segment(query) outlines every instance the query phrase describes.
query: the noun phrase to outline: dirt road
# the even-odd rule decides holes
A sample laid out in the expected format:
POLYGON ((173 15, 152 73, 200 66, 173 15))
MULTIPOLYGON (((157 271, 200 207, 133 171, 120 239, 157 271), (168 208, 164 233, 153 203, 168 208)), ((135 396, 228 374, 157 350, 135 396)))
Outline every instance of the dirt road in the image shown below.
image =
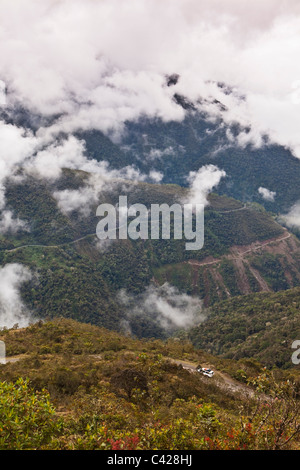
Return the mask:
POLYGON ((192 265, 201 266, 205 266, 212 265, 220 263, 223 259, 234 260, 238 260, 243 259, 245 255, 258 250, 273 243, 279 243, 290 238, 292 234, 288 233, 278 237, 267 240, 260 242, 255 242, 250 245, 240 246, 235 246, 230 249, 231 254, 225 256, 221 258, 213 258, 212 256, 208 257, 201 261, 195 260, 189 260, 185 263, 192 265))
POLYGON ((191 373, 197 374, 199 375, 199 379, 204 380, 212 381, 220 388, 224 389, 224 391, 229 391, 235 394, 239 394, 241 397, 248 398, 255 398, 255 392, 251 388, 244 384, 234 379, 227 374, 219 371, 211 364, 207 364, 201 363, 201 366, 211 368, 214 372, 214 377, 210 378, 199 374, 196 369, 198 364, 193 363, 186 361, 176 360, 169 358, 167 359, 179 365, 180 365, 191 373))

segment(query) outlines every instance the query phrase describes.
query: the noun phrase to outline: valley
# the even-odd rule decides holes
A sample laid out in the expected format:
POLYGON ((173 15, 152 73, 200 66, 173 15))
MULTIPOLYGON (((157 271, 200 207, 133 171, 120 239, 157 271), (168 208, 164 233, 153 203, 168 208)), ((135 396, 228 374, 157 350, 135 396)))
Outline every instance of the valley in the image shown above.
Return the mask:
POLYGON ((0 0, 0 450, 111 450, 115 456, 108 462, 104 452, 96 454, 107 463, 129 463, 139 466, 141 457, 118 458, 117 451, 177 451, 173 463, 178 465, 180 452, 199 450, 300 450, 300 61, 300 3, 296 0, 169 0, 13 0, 0 0))

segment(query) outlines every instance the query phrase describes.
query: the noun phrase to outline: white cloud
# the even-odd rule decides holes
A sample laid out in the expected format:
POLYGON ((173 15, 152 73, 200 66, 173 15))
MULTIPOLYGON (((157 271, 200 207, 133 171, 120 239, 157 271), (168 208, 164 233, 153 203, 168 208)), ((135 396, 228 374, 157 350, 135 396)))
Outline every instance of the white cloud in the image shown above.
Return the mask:
POLYGON ((84 155, 84 143, 70 135, 67 139, 61 142, 55 142, 44 149, 39 151, 29 159, 28 159, 24 165, 25 170, 30 174, 51 180, 54 180, 60 177, 63 168, 82 169, 88 164, 92 166, 93 162, 88 162, 87 158, 84 155))
POLYGON ((280 217, 281 221, 287 225, 288 227, 293 228, 300 229, 300 201, 294 205, 287 214, 282 214, 280 217))
POLYGON ((14 218, 13 214, 10 210, 6 210, 2 212, 0 220, 0 234, 3 234, 8 232, 15 233, 19 231, 20 230, 25 231, 29 231, 29 229, 26 222, 18 218, 14 218))
POLYGON ((164 173, 155 170, 151 170, 149 173, 149 179, 156 183, 160 183, 162 180, 164 175, 162 174, 164 173))
POLYGON ((267 201, 272 202, 275 200, 276 192, 272 191, 271 191, 268 189, 263 187, 259 187, 258 191, 260 195, 261 195, 263 199, 267 201))
MULTIPOLYGON (((147 177, 129 165, 119 170, 110 169, 108 163, 104 161, 100 162, 92 161, 87 161, 86 165, 81 166, 81 169, 92 172, 84 186, 75 190, 67 189, 59 191, 55 191, 53 194, 58 203, 58 207, 65 213, 69 213, 73 211, 78 211, 84 216, 88 216, 99 199, 100 192, 111 190, 117 185, 115 184, 123 182, 126 180, 137 181, 144 181, 147 177)), ((124 191, 126 190, 124 186, 124 191)))
POLYGON ((27 327, 33 318, 24 305, 20 295, 20 288, 23 283, 29 281, 31 278, 31 273, 25 266, 16 263, 12 264, 8 264, 0 268, 0 326, 1 328, 5 327, 10 328, 17 324, 21 327, 27 327))
POLYGON ((190 184, 189 193, 186 201, 185 202, 193 205, 198 204, 202 204, 206 206, 208 204, 207 197, 213 188, 217 187, 222 177, 226 177, 226 173, 224 170, 220 170, 217 166, 213 165, 205 165, 196 172, 190 172, 189 175, 188 180, 190 184))
MULTIPOLYGON (((29 173, 50 179, 57 179, 64 167, 94 172, 107 181, 124 176, 136 180, 146 179, 130 166, 117 173, 109 169, 106 163, 87 159, 83 143, 71 134, 80 129, 98 129, 120 141, 126 120, 136 120, 144 116, 159 117, 165 121, 182 120, 185 114, 183 109, 175 104, 172 96, 175 92, 184 94, 193 101, 203 98, 199 107, 212 119, 221 116, 226 124, 237 122, 251 129, 236 136, 227 131, 228 142, 243 147, 249 143, 257 147, 263 145, 263 135, 268 134, 272 141, 292 149, 294 155, 300 158, 300 135, 298 128, 300 109, 300 35, 300 5, 298 0, 255 0, 251 2, 244 0, 144 0, 43 0, 14 1, 0 0, 0 104, 5 102, 7 112, 12 114, 16 106, 22 106, 43 117, 56 116, 48 127, 43 124, 35 134, 0 120, 0 210, 5 207, 5 181, 22 164, 29 173), (181 76, 179 82, 171 87, 165 86, 165 76, 175 72, 181 76), (221 82, 231 86, 231 93, 217 85, 221 82), (219 106, 215 100, 224 104, 225 108, 219 106), (67 136, 61 141, 61 133, 67 136)), ((198 201, 206 201, 206 193, 217 185, 224 172, 210 168, 208 181, 201 180, 202 171, 190 175, 191 192, 198 201)), ((87 199, 93 199, 91 185, 77 194, 70 192, 56 194, 62 207, 68 210, 87 199)), ((165 149, 149 149, 149 159, 162 158, 175 150, 165 142, 165 149)), ((159 183, 161 175, 154 170, 147 177, 159 183)))
POLYGON ((37 142, 34 136, 29 132, 15 126, 11 124, 7 124, 0 120, 0 209, 3 209, 5 205, 5 179, 12 176, 17 168, 21 164, 34 152, 37 145, 37 142))
POLYGON ((191 296, 179 292, 177 288, 166 283, 159 287, 149 286, 142 294, 134 296, 128 293, 124 290, 119 291, 118 300, 125 308, 130 327, 130 318, 141 315, 157 321, 164 329, 169 330, 180 328, 185 329, 201 322, 205 320, 206 317, 203 311, 203 305, 202 300, 195 296, 191 296))
POLYGON ((0 81, 0 107, 2 106, 3 108, 6 104, 6 87, 5 83, 1 80, 0 81))
POLYGON ((0 149, 0 153, 1 177, 10 175, 10 169, 22 162, 30 155, 34 152, 37 142, 34 136, 29 132, 21 128, 15 126, 11 124, 7 124, 0 120, 0 140, 1 144, 0 149))
MULTIPOLYGON (((112 188, 116 181, 123 180, 144 181, 148 176, 142 174, 136 169, 129 165, 119 170, 110 169, 108 162, 104 161, 99 162, 94 159, 88 159, 85 150, 85 142, 78 139, 72 135, 45 145, 44 139, 36 137, 33 133, 22 128, 0 121, 0 210, 5 210, 5 187, 8 180, 21 181, 23 177, 17 173, 19 168, 23 168, 27 174, 53 181, 61 176, 63 168, 85 171, 92 174, 87 182, 87 186, 77 191, 68 190, 55 192, 54 196, 58 199, 60 207, 67 212, 79 208, 85 214, 89 211, 90 205, 94 203, 99 194, 104 188, 112 188)), ((0 232, 25 228, 24 222, 13 218, 11 212, 6 209, 0 222, 0 232)), ((147 178, 158 181, 161 176, 159 172, 153 171, 147 178)))
POLYGON ((89 215, 92 207, 96 203, 97 199, 97 194, 91 186, 86 186, 77 190, 72 190, 66 189, 61 191, 57 191, 53 194, 58 203, 58 207, 65 213, 70 213, 78 210, 82 215, 87 216, 89 215))
POLYGON ((160 159, 165 156, 175 155, 175 151, 171 145, 163 150, 154 148, 151 148, 151 149, 148 156, 147 157, 148 160, 153 160, 160 159))
POLYGON ((134 120, 144 115, 170 120, 184 118, 183 110, 171 100, 174 91, 181 92, 193 99, 200 97, 220 99, 228 108, 228 112, 209 106, 206 110, 214 115, 221 113, 226 122, 238 121, 246 125, 251 124, 252 132, 239 136, 240 144, 244 146, 248 139, 260 146, 262 133, 269 133, 275 142, 291 147, 296 156, 300 156, 300 139, 298 129, 300 103, 297 85, 300 79, 300 64, 298 59, 300 51, 300 5, 298 0, 225 0, 134 0, 72 0, 29 0, 25 3, 21 0, 0 0, 0 77, 7 85, 7 103, 9 107, 18 102, 43 115, 61 114, 60 118, 48 129, 39 129, 38 136, 48 140, 61 131, 71 133, 77 129, 97 128, 119 139, 125 120, 134 120), (179 73, 182 79, 172 88, 163 87, 164 75, 175 72, 179 73), (235 91, 235 95, 227 95, 214 84, 219 81, 228 83, 235 91), (248 98, 243 101, 237 99, 238 90, 248 98))

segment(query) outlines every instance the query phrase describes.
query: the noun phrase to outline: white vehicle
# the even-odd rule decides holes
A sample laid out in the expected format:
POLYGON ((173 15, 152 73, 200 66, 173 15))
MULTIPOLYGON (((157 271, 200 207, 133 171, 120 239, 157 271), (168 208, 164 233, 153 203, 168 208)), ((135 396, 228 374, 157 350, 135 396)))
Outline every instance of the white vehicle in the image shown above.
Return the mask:
POLYGON ((200 366, 198 366, 196 370, 200 373, 204 375, 209 377, 213 377, 214 373, 214 371, 209 368, 204 368, 200 366))

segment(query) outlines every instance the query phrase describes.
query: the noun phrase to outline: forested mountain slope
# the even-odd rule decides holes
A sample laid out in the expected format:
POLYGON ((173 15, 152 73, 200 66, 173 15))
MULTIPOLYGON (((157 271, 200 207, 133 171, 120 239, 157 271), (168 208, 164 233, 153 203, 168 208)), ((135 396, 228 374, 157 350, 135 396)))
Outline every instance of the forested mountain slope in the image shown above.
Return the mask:
MULTIPOLYGON (((63 316, 119 330, 126 315, 117 295, 122 288, 131 295, 141 295, 150 285, 159 286, 167 282, 183 293, 202 298, 206 307, 221 299, 251 292, 286 289, 300 284, 299 263, 299 241, 285 230, 267 213, 259 206, 251 205, 245 206, 236 200, 211 194, 205 212, 205 246, 199 251, 186 251, 184 240, 116 240, 103 249, 96 236, 96 226, 99 219, 95 216, 98 203, 109 201, 116 205, 120 193, 126 188, 129 205, 138 201, 149 207, 151 203, 171 203, 182 200, 187 190, 175 185, 130 184, 122 182, 119 189, 101 194, 88 215, 73 211, 66 213, 60 210, 53 194, 62 189, 79 190, 85 186, 88 173, 65 170, 62 177, 54 184, 39 179, 29 178, 10 184, 6 192, 7 204, 16 216, 27 223, 27 229, 0 237, 0 256, 2 265, 18 263, 29 268, 33 277, 22 285, 22 297, 28 309, 39 318, 63 316)), ((130 318, 130 325, 134 334, 141 336, 165 336, 166 332, 155 319, 147 317, 141 308, 136 317, 130 318)))
POLYGON ((265 143, 262 147, 256 148, 250 143, 242 147, 237 145, 236 141, 228 138, 228 135, 238 136, 240 132, 249 132, 251 129, 242 129, 238 124, 230 126, 226 125, 221 119, 211 120, 205 114, 194 109, 188 109, 184 120, 179 122, 175 121, 166 123, 159 119, 151 119, 145 118, 138 121, 126 123, 124 135, 119 142, 113 142, 99 131, 92 131, 78 134, 86 143, 87 155, 98 160, 107 160, 113 168, 121 168, 127 164, 133 164, 143 172, 147 173, 153 169, 163 174, 162 182, 176 184, 183 186, 188 186, 187 177, 191 171, 196 171, 204 165, 213 164, 226 172, 226 177, 221 180, 216 190, 219 194, 233 197, 244 202, 257 202, 264 205, 266 209, 275 212, 286 213, 299 199, 300 175, 300 161, 292 155, 288 149, 272 143, 266 138, 265 143), (261 186, 277 193, 273 201, 264 199, 258 191, 261 186))
POLYGON ((216 304, 211 308, 209 318, 199 326, 191 329, 189 336, 196 346, 214 354, 219 354, 224 357, 238 359, 249 357, 253 357, 269 367, 298 368, 292 361, 292 342, 300 338, 300 324, 299 320, 300 308, 300 289, 297 287, 292 289, 275 293, 262 293, 236 297, 216 304))

